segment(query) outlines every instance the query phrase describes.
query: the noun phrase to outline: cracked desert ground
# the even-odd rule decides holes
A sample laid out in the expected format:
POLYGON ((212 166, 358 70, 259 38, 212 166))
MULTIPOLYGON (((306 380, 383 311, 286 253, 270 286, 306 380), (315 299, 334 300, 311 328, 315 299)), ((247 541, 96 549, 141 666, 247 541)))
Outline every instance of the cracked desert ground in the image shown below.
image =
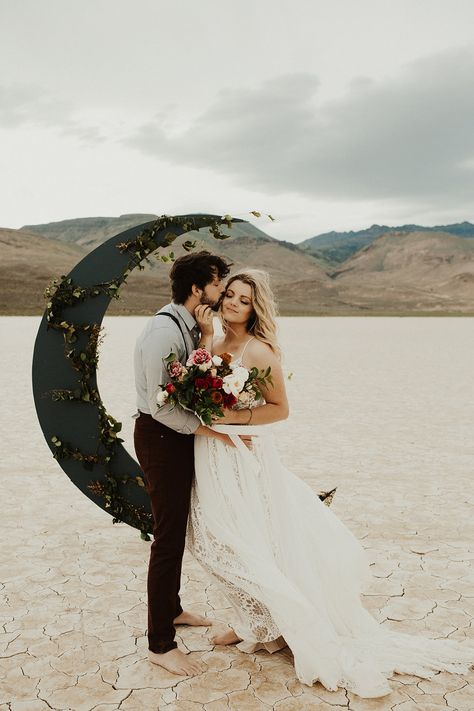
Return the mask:
MULTIPOLYGON (((32 350, 39 317, 1 317, 2 340, 1 551, 0 710, 149 711, 156 709, 198 711, 277 709, 283 711, 351 709, 357 711, 393 709, 399 711, 474 710, 474 670, 465 676, 438 673, 431 681, 396 675, 390 680, 394 693, 380 700, 364 700, 342 690, 329 692, 319 685, 308 688, 297 681, 288 654, 245 654, 234 648, 211 647, 207 628, 178 628, 178 644, 208 665, 206 671, 194 679, 173 676, 146 661, 146 575, 149 544, 127 525, 112 526, 110 517, 78 492, 51 456, 38 425, 32 401, 30 375, 32 350)), ((280 321, 285 370, 294 374, 287 383, 292 411, 289 421, 276 426, 278 448, 285 463, 318 490, 338 486, 332 509, 363 542, 372 563, 373 582, 362 599, 376 618, 390 628, 421 635, 461 639, 474 637, 474 484, 474 330, 471 318, 287 318, 280 321)), ((131 360, 134 340, 145 320, 138 318, 107 318, 98 383, 108 411, 123 421, 126 446, 130 451, 134 399, 131 360)), ((225 598, 189 554, 185 555, 181 595, 186 608, 205 614, 220 627, 233 620, 225 598)))

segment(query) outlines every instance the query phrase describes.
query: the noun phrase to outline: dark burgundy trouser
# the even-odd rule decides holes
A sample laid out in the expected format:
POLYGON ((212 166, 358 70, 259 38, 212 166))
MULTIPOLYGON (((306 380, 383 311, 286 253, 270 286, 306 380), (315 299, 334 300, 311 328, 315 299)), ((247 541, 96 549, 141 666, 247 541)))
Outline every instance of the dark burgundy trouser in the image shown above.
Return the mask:
POLYGON ((163 653, 177 647, 173 619, 182 612, 179 594, 182 560, 184 549, 191 488, 194 472, 194 436, 180 434, 158 422, 149 415, 143 413, 135 420, 134 444, 137 457, 144 474, 147 490, 150 497, 154 523, 153 532, 154 540, 151 546, 147 585, 148 599, 148 635, 149 649, 157 653, 163 653))

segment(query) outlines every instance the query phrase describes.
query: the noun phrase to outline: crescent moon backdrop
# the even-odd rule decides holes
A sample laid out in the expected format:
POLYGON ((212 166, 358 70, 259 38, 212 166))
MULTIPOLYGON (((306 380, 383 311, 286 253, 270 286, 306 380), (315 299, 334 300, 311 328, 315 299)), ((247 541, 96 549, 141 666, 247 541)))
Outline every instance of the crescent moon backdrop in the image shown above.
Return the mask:
MULTIPOLYGON (((64 388, 74 390, 80 386, 79 375, 72 367, 65 355, 63 332, 49 327, 45 310, 35 342, 32 367, 33 393, 38 419, 48 446, 54 455, 56 449, 51 437, 56 436, 86 454, 96 455, 102 446, 99 437, 99 412, 97 403, 86 403, 75 401, 53 401, 51 391, 64 388)), ((126 271, 134 268, 130 264, 130 255, 119 251, 118 244, 136 239, 141 232, 153 225, 151 221, 127 230, 111 238, 83 258, 68 275, 74 282, 82 287, 91 287, 110 280, 124 281, 126 271)), ((87 488, 92 481, 105 481, 107 469, 116 479, 124 477, 133 479, 144 476, 141 467, 118 442, 109 465, 94 463, 92 470, 85 469, 82 463, 71 458, 60 459, 58 463, 76 486, 90 499, 108 513, 115 515, 105 505, 105 500, 87 488)), ((102 293, 63 310, 63 318, 74 325, 101 324, 111 299, 108 295, 102 293)), ((148 496, 143 487, 119 483, 119 494, 130 503, 151 513, 148 496)), ((206 214, 179 215, 178 220, 190 219, 199 230, 223 219, 219 216, 206 214)), ((166 236, 171 232, 177 236, 190 233, 180 226, 171 224, 155 233, 154 238, 156 249, 166 245, 166 236)), ((88 341, 85 333, 78 333, 78 349, 88 341)), ((92 387, 98 388, 95 369, 90 382, 92 387)), ((131 525, 135 524, 124 515, 120 518, 131 525)), ((232 222, 244 222, 234 218, 232 222)))

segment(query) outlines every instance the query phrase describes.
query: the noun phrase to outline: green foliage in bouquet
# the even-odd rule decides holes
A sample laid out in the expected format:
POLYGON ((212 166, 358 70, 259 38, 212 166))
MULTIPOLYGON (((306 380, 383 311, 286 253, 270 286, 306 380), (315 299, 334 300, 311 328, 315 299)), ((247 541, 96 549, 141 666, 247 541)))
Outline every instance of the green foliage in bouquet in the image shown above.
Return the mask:
POLYGON ((180 363, 174 353, 170 353, 164 361, 170 378, 170 383, 162 384, 156 400, 160 406, 170 403, 177 404, 195 413, 205 425, 211 426, 215 420, 224 416, 224 408, 233 408, 234 406, 249 407, 256 401, 262 399, 261 388, 273 384, 270 366, 265 370, 258 370, 255 366, 249 370, 242 367, 233 368, 230 354, 226 353, 215 356, 205 349, 201 348, 192 352, 185 366, 180 363))

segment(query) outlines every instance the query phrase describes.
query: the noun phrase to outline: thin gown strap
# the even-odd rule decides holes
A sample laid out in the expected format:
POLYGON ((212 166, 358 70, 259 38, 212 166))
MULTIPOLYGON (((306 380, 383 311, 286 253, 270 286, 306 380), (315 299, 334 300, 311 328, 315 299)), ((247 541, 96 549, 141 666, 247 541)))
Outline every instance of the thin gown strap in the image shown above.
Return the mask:
POLYGON ((245 344, 243 349, 240 355, 237 360, 241 362, 245 353, 245 351, 248 345, 255 337, 253 335, 245 344))

